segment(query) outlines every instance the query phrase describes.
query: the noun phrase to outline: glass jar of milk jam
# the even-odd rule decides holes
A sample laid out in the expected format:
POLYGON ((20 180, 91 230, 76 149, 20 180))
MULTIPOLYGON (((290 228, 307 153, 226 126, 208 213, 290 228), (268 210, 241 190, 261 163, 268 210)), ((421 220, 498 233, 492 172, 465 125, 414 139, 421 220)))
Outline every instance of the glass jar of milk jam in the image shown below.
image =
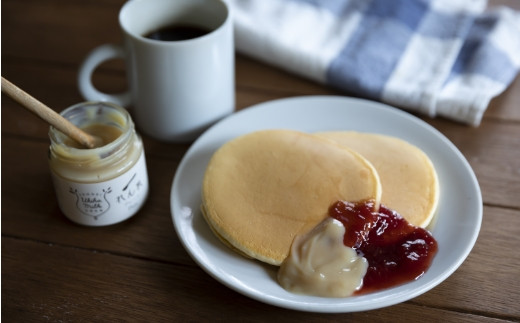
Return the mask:
POLYGON ((116 105, 104 102, 85 102, 70 107, 59 113, 64 117, 87 133, 102 138, 100 145, 91 149, 84 148, 54 127, 50 127, 49 136, 51 142, 49 152, 49 163, 59 206, 63 213, 71 220, 82 225, 95 226, 111 225, 125 220, 134 215, 143 205, 147 197, 149 188, 145 157, 142 140, 135 130, 134 124, 128 112, 124 109, 116 105))

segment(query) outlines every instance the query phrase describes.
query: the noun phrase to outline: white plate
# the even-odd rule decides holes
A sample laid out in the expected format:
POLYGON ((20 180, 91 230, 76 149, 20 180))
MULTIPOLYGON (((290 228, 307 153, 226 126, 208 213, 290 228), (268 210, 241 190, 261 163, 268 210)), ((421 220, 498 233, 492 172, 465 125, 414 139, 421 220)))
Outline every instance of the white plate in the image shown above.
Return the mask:
POLYGON ((470 252, 478 236, 482 215, 482 200, 479 185, 468 162, 452 143, 439 132, 421 120, 405 112, 379 103, 351 98, 330 96, 313 96, 284 99, 263 103, 236 113, 217 123, 196 140, 185 155, 176 172, 171 191, 171 207, 173 222, 177 233, 187 251, 204 270, 220 282, 242 294, 265 303, 291 309, 316 312, 349 312, 375 309, 403 302, 428 291, 449 277, 462 263, 470 252), (201 203, 200 190, 205 169, 212 154, 223 144, 233 138, 249 132, 270 128, 293 129, 308 132, 342 130, 352 130, 385 134, 401 138, 421 148, 431 159, 438 173, 440 185, 440 203, 437 217, 432 233, 438 242, 439 250, 429 270, 418 280, 396 287, 369 294, 345 298, 327 298, 299 295, 288 292, 277 284, 276 276, 277 268, 241 257, 222 244, 213 234, 203 218, 199 209, 201 203))

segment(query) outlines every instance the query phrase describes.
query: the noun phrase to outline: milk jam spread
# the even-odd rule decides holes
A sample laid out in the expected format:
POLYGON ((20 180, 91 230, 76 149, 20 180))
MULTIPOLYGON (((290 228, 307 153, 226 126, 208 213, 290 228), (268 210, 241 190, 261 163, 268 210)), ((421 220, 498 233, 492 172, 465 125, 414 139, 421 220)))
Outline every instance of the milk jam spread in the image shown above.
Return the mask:
POLYGON ((297 236, 293 242, 289 256, 283 262, 278 273, 278 281, 285 289, 294 293, 328 297, 345 297, 374 291, 395 286, 421 277, 429 267, 437 250, 437 243, 428 231, 410 224, 396 212, 381 205, 375 213, 374 202, 370 200, 354 203, 338 201, 329 208, 329 217, 308 233, 301 236, 297 236))

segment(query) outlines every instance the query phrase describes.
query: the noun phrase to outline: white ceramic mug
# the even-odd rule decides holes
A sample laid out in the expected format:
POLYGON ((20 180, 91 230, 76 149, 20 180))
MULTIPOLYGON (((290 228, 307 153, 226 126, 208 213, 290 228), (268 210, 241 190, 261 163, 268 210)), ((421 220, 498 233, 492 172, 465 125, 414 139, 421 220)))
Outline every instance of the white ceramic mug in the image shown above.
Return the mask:
POLYGON ((86 100, 103 101, 110 101, 122 106, 132 106, 132 113, 138 129, 142 132, 162 141, 191 141, 210 125, 234 111, 235 106, 234 77, 234 50, 232 21, 229 9, 223 1, 217 0, 131 0, 124 4, 119 13, 119 23, 123 33, 124 46, 112 44, 103 45, 93 50, 81 65, 78 78, 80 92, 86 100), (125 93, 112 95, 101 92, 94 87, 91 80, 94 69, 103 62, 115 58, 125 59, 129 91, 125 93), (154 40, 144 37, 149 33, 171 25, 187 25, 198 26, 208 30, 207 34, 192 39, 173 41, 154 40))

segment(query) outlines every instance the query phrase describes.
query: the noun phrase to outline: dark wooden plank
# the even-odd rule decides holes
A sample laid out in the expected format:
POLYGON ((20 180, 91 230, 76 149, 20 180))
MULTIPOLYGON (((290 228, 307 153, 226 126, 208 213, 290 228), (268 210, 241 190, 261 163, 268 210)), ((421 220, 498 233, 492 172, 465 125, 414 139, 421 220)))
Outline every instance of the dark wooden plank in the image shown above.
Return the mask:
POLYGON ((123 253, 134 256, 173 261, 192 265, 192 261, 182 247, 175 233, 170 212, 170 187, 178 163, 159 158, 151 158, 147 160, 150 185, 149 197, 141 211, 125 222, 107 227, 94 228, 77 225, 66 219, 59 209, 54 193, 46 158, 48 144, 15 139, 6 141, 3 137, 2 148, 2 234, 25 239, 30 239, 96 250, 123 253))
POLYGON ((475 247, 461 267, 449 278, 443 283, 428 293, 416 299, 422 305, 467 311, 475 313, 485 313, 516 321, 520 320, 520 309, 518 305, 520 285, 518 277, 520 273, 520 253, 516 251, 520 243, 520 210, 515 210, 492 207, 485 207, 481 231, 475 247))
MULTIPOLYGON (((502 123, 491 120, 485 120, 479 128, 469 127, 440 119, 427 121, 443 133, 458 147, 468 160, 476 174, 482 190, 484 200, 486 204, 520 208, 520 163, 520 159, 516 158, 520 147, 520 127, 514 123, 502 123)), ((15 102, 4 96, 2 107, 2 133, 20 136, 34 136, 47 142, 48 125, 22 108, 15 102)), ((189 144, 176 146, 172 144, 161 143, 150 139, 145 136, 145 146, 149 156, 161 156, 165 158, 174 157, 179 161, 189 144), (181 147, 180 151, 175 147, 181 147)), ((240 104, 249 103, 256 103, 266 94, 259 94, 249 91, 240 91, 240 104)))
MULTIPOLYGON (((495 322, 520 321, 518 305, 520 254, 513 251, 520 243, 520 166, 519 162, 520 76, 509 88, 492 102, 480 127, 472 128, 446 120, 421 117, 445 134, 456 144, 474 168, 482 188, 485 204, 484 221, 478 242, 465 263, 447 280, 431 291, 406 303, 375 311, 349 314, 331 315, 296 312, 265 305, 233 292, 204 273, 189 257, 175 234, 170 213, 169 194, 174 172, 190 144, 166 144, 144 137, 152 189, 149 199, 141 212, 128 221, 115 226, 96 228, 78 226, 65 219, 58 210, 47 166, 48 126, 2 95, 2 317, 7 321, 214 321, 232 317, 242 321, 264 322, 270 320, 299 321, 379 321, 384 322, 419 321, 495 322)), ((103 43, 121 41, 116 13, 125 0, 24 0, 5 0, 2 4, 2 74, 58 111, 82 100, 76 86, 77 69, 88 51, 103 43)), ((343 94, 335 90, 237 54, 236 75, 238 109, 269 100, 291 96, 343 94)), ((120 60, 103 64, 95 74, 94 81, 103 91, 116 92, 126 89, 124 67, 120 60)), ((520 9, 520 2, 513 0, 493 0, 491 5, 508 4, 520 9)))
MULTIPOLYGON (((77 69, 72 66, 57 66, 32 62, 9 61, 2 64, 2 76, 10 81, 55 111, 59 112, 70 106, 83 101, 77 86, 77 69)), ((35 136, 47 139, 48 127, 44 122, 33 116, 21 106, 2 93, 2 133, 15 133, 20 135, 35 136)), ((107 92, 114 93, 123 91, 126 87, 124 72, 105 72, 101 71, 97 86, 107 92)))
MULTIPOLYGON (((99 228, 92 228, 76 225, 65 219, 58 209, 45 160, 46 144, 9 139, 3 141, 2 162, 3 183, 8 183, 9 187, 4 186, 2 209, 2 235, 66 246, 73 246, 85 249, 165 262, 169 262, 196 267, 181 245, 175 233, 170 215, 169 194, 176 163, 164 158, 150 158, 148 163, 152 190, 148 201, 142 211, 128 221, 114 226, 99 228), (16 163, 23 158, 27 158, 32 163, 16 163)), ((449 305, 458 310, 479 311, 486 307, 497 317, 501 311, 512 316, 520 316, 515 306, 517 291, 520 287, 516 278, 520 264, 519 255, 509 250, 520 244, 520 218, 518 210, 490 207, 486 207, 481 233, 477 246, 465 264, 449 280, 418 300, 419 304, 441 306, 450 298, 449 305), (492 299, 494 305, 485 306, 492 299), (490 273, 494 273, 494 279, 490 279, 490 273)))
MULTIPOLYGON (((121 41, 121 35, 117 21, 117 13, 124 2, 120 0, 76 1, 61 0, 35 1, 16 1, 11 0, 3 2, 2 25, 4 31, 16 30, 16 33, 3 32, 2 66, 9 68, 13 62, 36 62, 49 64, 55 68, 66 66, 74 70, 74 75, 69 84, 74 86, 77 69, 88 52, 97 46, 108 42, 117 43, 121 41), (61 19, 54 19, 57 14, 61 19)), ((238 89, 251 88, 277 94, 265 97, 264 101, 270 97, 302 95, 351 95, 297 76, 248 58, 238 55, 236 64, 238 89)), ((518 77, 508 91, 494 100, 485 116, 496 119, 520 121, 520 114, 515 107, 518 100, 512 93, 517 92, 520 86, 518 77)), ((118 75, 120 79, 115 82, 103 81, 101 76, 95 73, 94 81, 100 88, 109 92, 118 92, 126 88, 123 63, 119 62, 117 64, 107 63, 108 70, 118 75)), ((45 76, 34 73, 31 78, 23 77, 24 82, 33 79, 36 84, 41 84, 45 76)), ((16 82, 16 73, 11 71, 2 72, 16 82)), ((37 86, 21 83, 28 91, 36 90, 37 86)), ((515 1, 494 1, 493 3, 515 5, 515 1)), ((64 89, 54 93, 66 93, 64 89)), ((76 87, 73 93, 77 93, 76 87)))
POLYGON ((516 123, 503 123, 490 120, 485 120, 478 128, 468 127, 457 125, 438 119, 429 122, 451 140, 465 156, 475 172, 482 191, 484 203, 491 205, 500 205, 506 207, 520 208, 520 164, 520 159, 516 157, 520 149, 520 126, 516 123))
POLYGON ((299 76, 288 72, 279 68, 269 65, 252 58, 238 54, 236 61, 236 69, 238 84, 236 85, 240 88, 249 88, 266 92, 274 92, 283 93, 287 96, 304 95, 344 95, 346 94, 325 86, 321 84, 299 76))
MULTIPOLYGON (((516 122, 520 121, 520 109, 517 108, 520 106, 520 95, 517 94, 520 92, 520 76, 519 74, 509 87, 500 95, 491 101, 489 106, 487 110, 484 115, 485 119, 491 119, 510 122, 516 122)), ((520 1, 516 3, 520 3, 520 1)))
POLYGON ((121 41, 121 34, 118 24, 118 12, 125 0, 100 0, 96 1, 62 0, 51 0, 41 1, 35 0, 25 1, 7 0, 2 2, 2 66, 5 58, 23 58, 40 61, 45 61, 60 65, 78 65, 90 50, 104 43, 116 43, 121 41))
POLYGON ((520 10, 520 2, 519 2, 515 0, 490 0, 488 4, 489 9, 490 8, 494 8, 502 6, 506 6, 513 9, 518 10, 520 10))
POLYGON ((183 321, 209 322, 234 320, 232 321, 263 322, 282 319, 286 322, 299 322, 306 321, 321 322, 359 320, 375 322, 427 321, 447 320, 461 322, 504 322, 492 317, 419 306, 409 302, 382 309, 366 312, 339 314, 328 314, 310 313, 288 310, 264 304, 245 297, 223 286, 199 269, 115 255, 4 237, 2 241, 2 318, 7 321, 90 321, 130 321, 134 322, 183 321))

